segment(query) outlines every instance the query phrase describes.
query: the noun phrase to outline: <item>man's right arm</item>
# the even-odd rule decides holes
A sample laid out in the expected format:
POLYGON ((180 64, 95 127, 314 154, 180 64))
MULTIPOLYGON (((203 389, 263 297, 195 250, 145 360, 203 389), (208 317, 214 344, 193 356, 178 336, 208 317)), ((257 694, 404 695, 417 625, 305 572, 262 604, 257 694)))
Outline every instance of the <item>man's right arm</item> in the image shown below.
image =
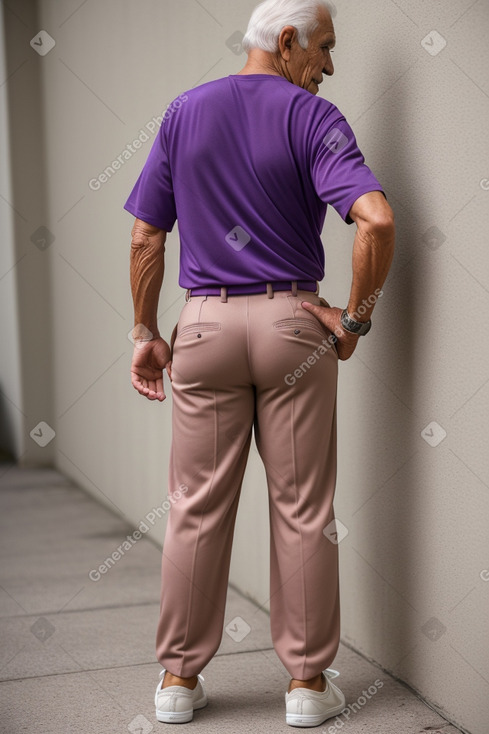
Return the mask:
POLYGON ((133 338, 135 346, 131 367, 131 380, 135 389, 150 400, 164 400, 163 369, 166 368, 171 380, 171 350, 168 344, 160 337, 157 320, 157 311, 160 291, 164 274, 164 258, 166 235, 165 231, 136 218, 132 233, 130 264, 130 273, 131 287, 134 306, 134 321, 133 338))
POLYGON ((159 336, 157 321, 157 311, 159 296, 164 274, 164 259, 166 236, 165 231, 136 218, 132 231, 130 262, 130 274, 131 288, 134 306, 134 328, 133 337, 135 341, 144 339, 145 334, 143 326, 155 337, 159 336))

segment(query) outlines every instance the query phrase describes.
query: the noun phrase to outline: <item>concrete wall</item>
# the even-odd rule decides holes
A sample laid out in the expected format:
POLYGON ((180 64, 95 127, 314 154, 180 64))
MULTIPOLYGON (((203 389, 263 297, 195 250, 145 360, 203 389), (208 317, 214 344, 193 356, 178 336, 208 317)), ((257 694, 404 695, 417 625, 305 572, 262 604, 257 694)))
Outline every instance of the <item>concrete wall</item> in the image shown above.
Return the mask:
POLYGON ((53 446, 45 445, 47 433, 43 424, 53 424, 51 314, 51 292, 46 230, 47 191, 45 179, 41 71, 37 55, 29 46, 29 40, 38 28, 36 3, 21 1, 12 9, 4 3, 0 6, 0 23, 2 27, 2 45, 0 51, 0 307, 1 318, 0 377, 0 448, 27 462, 43 465, 50 465, 54 459, 53 446), (29 436, 32 430, 36 434, 37 442, 29 436))
MULTIPOLYGON (((0 156, 3 164, 0 168, 0 239, 3 244, 0 250, 0 290, 1 336, 2 343, 9 346, 0 351, 0 445, 2 452, 19 455, 22 427, 20 400, 21 385, 20 372, 19 337, 17 330, 18 318, 17 307, 17 282, 13 273, 15 264, 14 211, 12 207, 13 196, 10 175, 9 127, 8 120, 8 91, 7 86, 4 82, 0 87, 0 156)), ((0 85, 8 76, 8 68, 4 45, 0 57, 0 85)), ((0 8, 0 36, 3 40, 5 35, 3 14, 0 8)))
MULTIPOLYGON (((344 528, 340 548, 343 639, 413 687, 438 710, 473 734, 487 733, 489 690, 487 607, 489 591, 487 542, 488 496, 487 411, 489 407, 488 342, 484 328, 489 296, 489 262, 485 224, 489 199, 487 123, 489 108, 488 52, 489 6, 484 0, 406 1, 378 0, 368 3, 338 0, 336 74, 320 91, 339 106, 353 126, 367 160, 385 186, 398 220, 398 246, 394 266, 374 318, 374 328, 351 361, 341 365, 339 395, 339 468, 336 513, 344 528)), ((32 3, 17 2, 14 13, 5 11, 7 34, 24 66, 10 78, 10 98, 20 100, 10 128, 14 169, 22 179, 30 165, 32 131, 42 134, 45 165, 38 200, 23 179, 14 189, 16 206, 30 221, 16 230, 16 246, 31 247, 28 256, 0 284, 2 303, 15 304, 15 287, 19 290, 19 312, 40 283, 52 311, 44 332, 54 337, 40 344, 27 338, 25 314, 8 313, 7 332, 15 347, 14 322, 21 326, 21 378, 7 375, 15 366, 15 352, 1 363, 8 372, 1 385, 13 401, 22 390, 30 424, 42 417, 34 398, 41 400, 56 437, 43 450, 23 434, 28 450, 23 462, 38 462, 45 456, 86 489, 136 525, 165 499, 170 427, 171 396, 164 405, 143 400, 130 386, 132 308, 128 275, 131 217, 121 208, 148 154, 153 135, 103 184, 92 183, 140 135, 179 93, 200 83, 238 71, 246 59, 235 45, 246 28, 253 1, 200 0, 87 3, 39 0, 37 27, 33 26, 32 3), (56 238, 44 252, 28 244, 29 236, 42 224, 56 238), (57 44, 42 58, 28 43, 43 28, 57 44), (25 74, 40 75, 42 86, 34 104, 25 74), (35 359, 52 367, 40 382, 35 359)), ((241 502, 232 566, 232 582, 266 607, 268 598, 268 512, 263 470, 253 448, 241 502)), ((339 306, 347 301, 353 232, 331 211, 324 232, 328 269, 321 293, 339 306)), ((160 302, 160 329, 169 336, 184 300, 178 285, 178 230, 168 238, 166 275, 160 302)), ((163 541, 165 517, 149 530, 157 542, 163 541)), ((11 245, 0 274, 15 261, 11 245)))

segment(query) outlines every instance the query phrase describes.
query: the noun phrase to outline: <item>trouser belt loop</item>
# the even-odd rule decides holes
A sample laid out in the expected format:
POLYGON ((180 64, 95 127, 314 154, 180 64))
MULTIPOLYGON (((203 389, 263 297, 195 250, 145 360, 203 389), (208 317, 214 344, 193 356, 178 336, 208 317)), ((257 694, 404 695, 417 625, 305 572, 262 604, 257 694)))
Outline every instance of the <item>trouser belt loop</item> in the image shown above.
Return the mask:
POLYGON ((188 302, 190 301, 191 295, 191 289, 187 289, 185 296, 185 301, 188 302))
POLYGON ((317 286, 316 289, 315 294, 318 295, 319 295, 320 291, 320 286, 319 281, 316 281, 317 286))
POLYGON ((292 289, 291 287, 292 292, 292 296, 295 297, 297 296, 297 289, 298 291, 297 284, 298 286, 297 281, 292 281, 291 283, 292 289))
POLYGON ((229 300, 228 299, 227 287, 222 287, 221 290, 221 302, 225 303, 229 300))
POLYGON ((273 286, 270 282, 266 284, 267 292, 267 296, 269 299, 273 299, 274 297, 273 286))

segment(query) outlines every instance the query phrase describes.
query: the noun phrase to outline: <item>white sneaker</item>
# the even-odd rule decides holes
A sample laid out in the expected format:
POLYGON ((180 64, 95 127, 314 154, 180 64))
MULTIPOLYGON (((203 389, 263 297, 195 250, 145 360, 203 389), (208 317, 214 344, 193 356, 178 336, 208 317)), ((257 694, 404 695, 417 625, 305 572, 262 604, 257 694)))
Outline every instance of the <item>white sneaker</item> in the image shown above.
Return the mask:
POLYGON ((329 680, 330 676, 322 674, 326 681, 326 688, 324 692, 319 692, 303 688, 297 688, 285 694, 286 710, 286 723, 292 726, 301 727, 313 727, 321 724, 328 719, 339 714, 345 708, 346 702, 343 692, 329 680))
POLYGON ((203 708, 207 705, 208 700, 202 684, 204 680, 203 676, 199 674, 196 687, 192 690, 183 686, 169 686, 163 689, 162 686, 166 669, 163 669, 160 673, 161 680, 157 686, 155 695, 156 717, 158 721, 168 723, 184 723, 192 721, 194 710, 203 708))

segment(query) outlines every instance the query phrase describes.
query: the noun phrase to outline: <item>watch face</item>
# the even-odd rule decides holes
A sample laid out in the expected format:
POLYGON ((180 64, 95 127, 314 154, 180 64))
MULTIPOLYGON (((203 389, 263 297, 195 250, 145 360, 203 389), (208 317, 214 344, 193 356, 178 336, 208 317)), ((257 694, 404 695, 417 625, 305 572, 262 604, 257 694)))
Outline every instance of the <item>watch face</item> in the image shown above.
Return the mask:
POLYGON ((358 322, 354 320, 349 317, 346 310, 341 313, 341 323, 344 329, 352 333, 359 335, 363 335, 367 334, 371 327, 371 321, 365 322, 358 322))
POLYGON ((360 325, 351 319, 348 315, 346 309, 341 315, 341 324, 343 328, 351 333, 357 333, 361 327, 360 325))

